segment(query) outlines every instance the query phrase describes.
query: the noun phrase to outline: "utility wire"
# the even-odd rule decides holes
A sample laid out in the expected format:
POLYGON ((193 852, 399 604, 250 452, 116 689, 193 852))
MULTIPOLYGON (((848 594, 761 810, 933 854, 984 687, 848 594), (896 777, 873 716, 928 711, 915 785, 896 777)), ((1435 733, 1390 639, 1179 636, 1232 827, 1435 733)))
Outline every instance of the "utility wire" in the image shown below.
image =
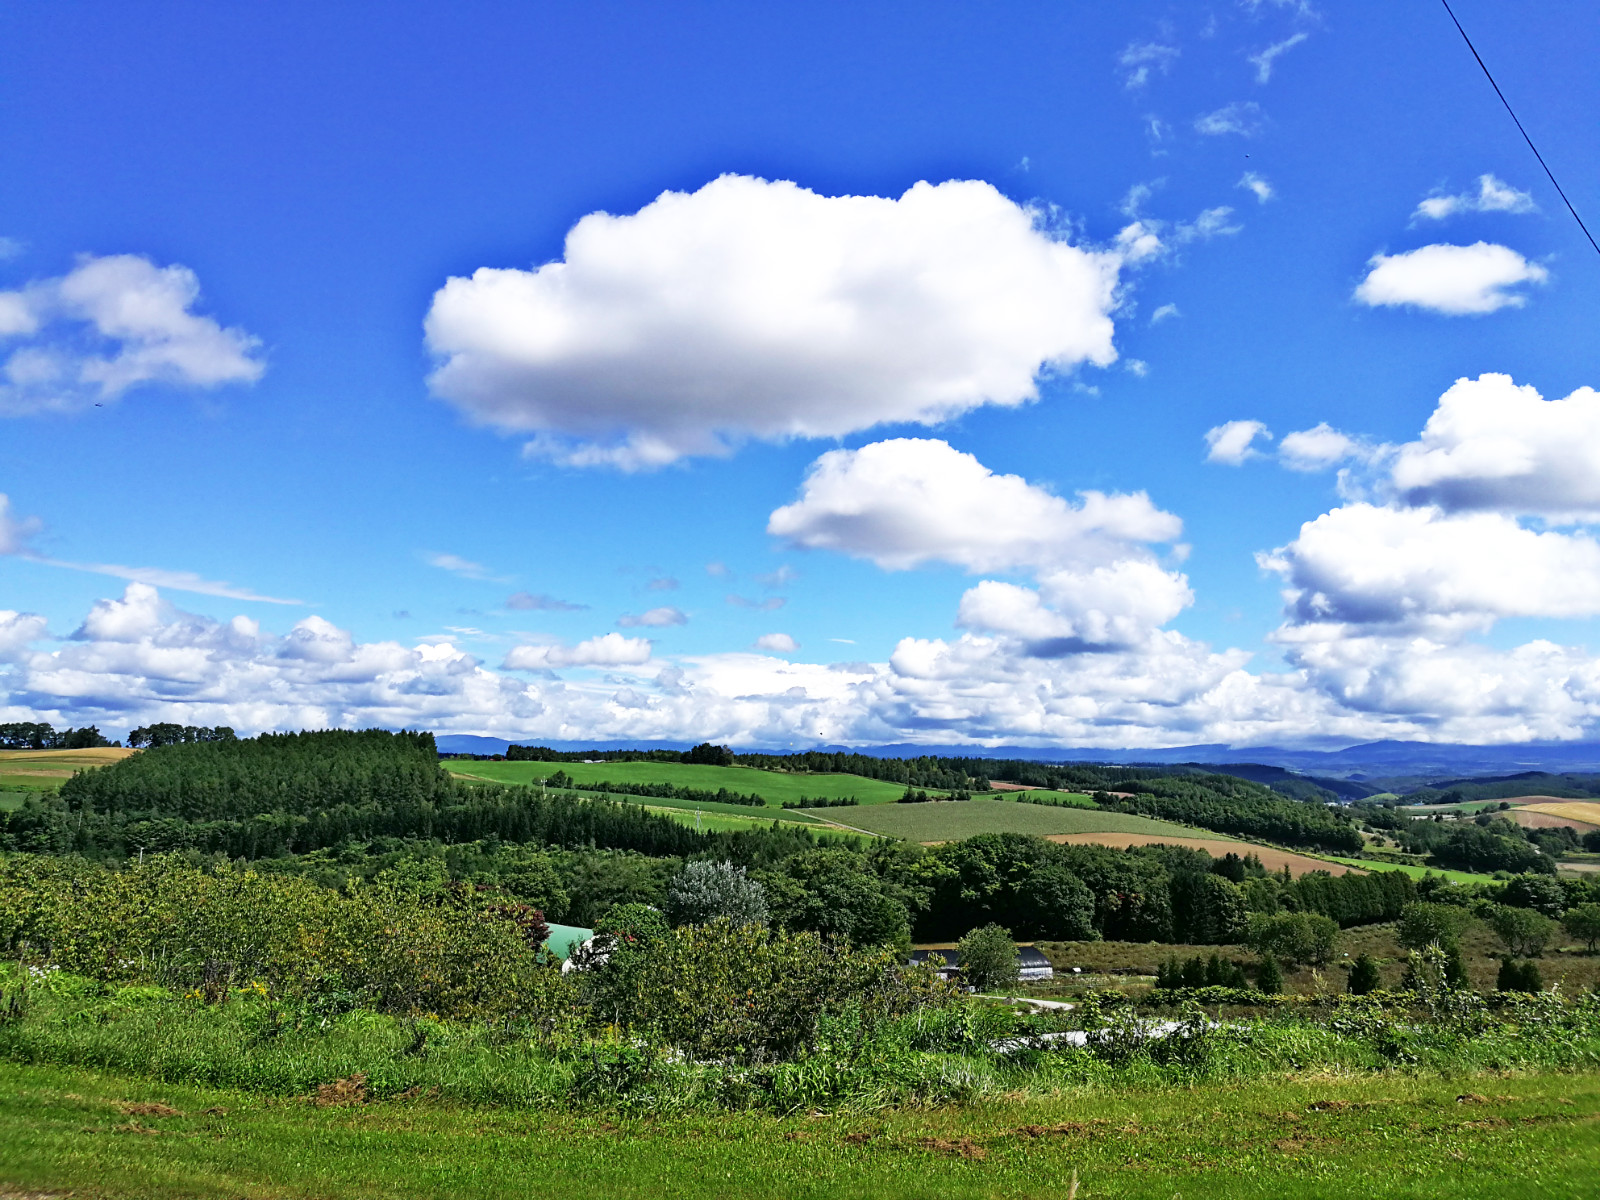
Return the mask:
POLYGON ((1579 215, 1515 113, 1501 89, 1451 8, 1448 0, 1441 0, 1449 16, 1515 124, 1573 217, 1596 252, 1600 255, 1600 246, 1579 215))

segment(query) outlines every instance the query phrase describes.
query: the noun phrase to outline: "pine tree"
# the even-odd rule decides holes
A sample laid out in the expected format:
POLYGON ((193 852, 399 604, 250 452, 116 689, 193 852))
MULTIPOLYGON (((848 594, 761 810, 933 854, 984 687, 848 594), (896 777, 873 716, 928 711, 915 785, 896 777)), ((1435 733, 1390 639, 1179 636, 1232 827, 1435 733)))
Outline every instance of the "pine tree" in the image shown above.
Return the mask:
POLYGON ((1348 979, 1348 992, 1354 995, 1364 995, 1378 989, 1381 984, 1381 977, 1377 963, 1367 952, 1362 952, 1354 962, 1348 979))
POLYGON ((1283 977, 1281 969, 1272 954, 1263 955, 1257 971, 1257 990, 1269 995, 1281 993, 1283 986, 1283 977))

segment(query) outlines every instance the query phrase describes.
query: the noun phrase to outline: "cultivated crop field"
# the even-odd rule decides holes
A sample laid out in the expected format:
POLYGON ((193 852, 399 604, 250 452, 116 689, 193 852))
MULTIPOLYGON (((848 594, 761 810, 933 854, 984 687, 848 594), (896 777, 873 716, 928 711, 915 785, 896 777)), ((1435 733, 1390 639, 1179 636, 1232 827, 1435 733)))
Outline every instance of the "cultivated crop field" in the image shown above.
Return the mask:
POLYGON ((136 752, 129 748, 102 748, 67 750, 0 750, 0 788, 40 791, 54 791, 76 771, 104 766, 127 757, 136 752))
POLYGON ((349 1196, 493 1200, 536 1193, 542 1197, 821 1198, 841 1197, 1066 1198, 1076 1177, 1081 1200, 1183 1197, 1187 1200, 1277 1200, 1288 1196, 1369 1200, 1428 1195, 1463 1200, 1590 1196, 1600 1145, 1600 1077, 1591 1072, 1486 1078, 1337 1075, 1172 1089, 1081 1090, 1059 1096, 965 1108, 791 1117, 570 1115, 468 1107, 425 1099, 320 1105, 213 1088, 163 1084, 74 1069, 5 1065, 0 1077, 0 1194, 155 1198, 209 1196, 349 1196))
POLYGON ((1154 844, 1179 845, 1202 851, 1218 858, 1230 852, 1242 855, 1249 853, 1255 854, 1269 871, 1277 872, 1288 866, 1291 875, 1297 876, 1316 871, 1325 871, 1334 875, 1341 875, 1353 870, 1369 869, 1254 843, 1243 843, 1213 834, 1193 837, 1194 831, 1187 830, 1190 836, 1173 836, 1144 833, 1116 833, 1098 832, 1048 835, 1047 840, 1062 843, 1091 843, 1120 848, 1154 844))
POLYGON ((444 760, 442 765, 453 774, 470 779, 479 779, 506 784, 535 784, 561 770, 580 785, 603 782, 635 784, 666 783, 676 787, 712 790, 725 789, 742 794, 759 794, 773 807, 805 797, 828 799, 855 797, 864 805, 896 802, 905 790, 902 785, 845 774, 789 774, 748 767, 728 767, 644 761, 574 763, 444 760))
POLYGON ((1441 876, 1453 882, 1466 884, 1489 883, 1494 882, 1493 876, 1443 868, 1374 860, 1357 859, 1330 855, 1313 856, 1330 864, 1342 864, 1364 870, 1399 871, 1419 880, 1430 874, 1437 877, 1441 876))
POLYGON ((1600 828, 1600 802, 1567 800, 1563 801, 1558 800, 1526 804, 1515 809, 1514 816, 1520 823, 1533 823, 1527 819, 1531 817, 1543 818, 1537 823, 1544 826, 1573 825, 1579 833, 1586 832, 1588 828, 1600 828))
MULTIPOLYGON (((1084 833, 1150 834, 1165 837, 1197 837, 1195 828, 1140 816, 1091 808, 1053 807, 996 799, 974 799, 969 801, 897 804, 826 811, 825 815, 837 815, 842 822, 880 834, 920 842, 952 841, 981 833, 1010 832, 1043 835, 1084 833)), ((1198 835, 1220 840, 1220 836, 1200 831, 1198 835)))

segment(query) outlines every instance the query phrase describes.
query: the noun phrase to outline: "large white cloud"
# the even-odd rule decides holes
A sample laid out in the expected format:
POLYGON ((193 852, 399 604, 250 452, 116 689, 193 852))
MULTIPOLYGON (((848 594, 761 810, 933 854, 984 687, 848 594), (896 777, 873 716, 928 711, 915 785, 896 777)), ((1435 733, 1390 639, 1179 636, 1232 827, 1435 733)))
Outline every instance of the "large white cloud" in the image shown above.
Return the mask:
POLYGON ((1181 533, 1181 520, 1155 506, 1146 494, 1083 493, 1076 505, 1014 475, 996 475, 974 457, 936 439, 895 439, 820 455, 808 472, 798 500, 771 513, 767 532, 803 547, 834 550, 870 560, 887 569, 906 569, 937 560, 977 571, 1051 567, 1067 563, 1101 562, 1131 553, 1129 546, 1174 541, 1181 533))
POLYGON ((84 256, 68 275, 34 282, 20 290, 0 293, 0 416, 73 409, 113 400, 138 384, 157 383, 203 388, 256 381, 264 371, 257 338, 192 311, 199 300, 199 282, 193 271, 181 265, 161 267, 138 255, 84 256))
POLYGON ((1600 614, 1600 544, 1587 535, 1532 531, 1500 513, 1448 514, 1434 507, 1404 508, 1358 503, 1337 508, 1302 526, 1297 539, 1260 558, 1263 566, 1284 576, 1290 612, 1296 621, 1429 627, 1437 629, 1485 628, 1498 618, 1522 616, 1579 617, 1600 614))
POLYGON ((1526 294, 1513 290, 1523 284, 1540 284, 1547 280, 1549 271, 1506 246, 1482 242, 1467 245, 1437 244, 1394 255, 1377 254, 1369 261, 1370 271, 1354 291, 1354 299, 1369 306, 1413 307, 1448 315, 1480 315, 1526 304, 1526 294))
POLYGON ((1414 504, 1435 504, 1451 510, 1492 510, 1562 519, 1600 520, 1600 393, 1584 386, 1563 399, 1546 401, 1532 386, 1517 386, 1508 375, 1486 374, 1474 380, 1460 379, 1442 396, 1419 440, 1399 446, 1392 467, 1392 484, 1401 499, 1414 504))
POLYGON ((486 268, 448 281, 436 294, 426 320, 427 344, 438 360, 430 385, 477 423, 535 435, 529 448, 573 464, 658 465, 688 455, 721 453, 740 439, 837 436, 887 422, 936 422, 984 404, 1017 405, 1036 399, 1040 373, 1114 361, 1112 310, 1121 257, 1075 246, 1043 229, 1037 214, 975 180, 916 185, 899 198, 824 196, 791 183, 728 175, 692 193, 666 192, 634 215, 589 214, 568 233, 563 259, 532 270, 486 268))

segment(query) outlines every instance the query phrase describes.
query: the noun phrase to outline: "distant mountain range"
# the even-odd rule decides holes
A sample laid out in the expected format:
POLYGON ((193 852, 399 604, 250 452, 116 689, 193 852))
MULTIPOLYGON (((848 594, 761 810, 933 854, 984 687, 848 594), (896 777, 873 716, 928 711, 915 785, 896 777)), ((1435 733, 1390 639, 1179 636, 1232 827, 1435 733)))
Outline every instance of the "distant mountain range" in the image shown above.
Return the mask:
MULTIPOLYGON (((1479 746, 1400 741, 1378 741, 1338 749, 1316 750, 1210 744, 1164 749, 1126 749, 894 744, 852 747, 836 745, 792 748, 856 752, 879 757, 954 756, 1021 759, 1054 762, 1197 764, 1244 766, 1252 763, 1331 780, 1377 780, 1463 778, 1533 771, 1570 772, 1600 772, 1600 742, 1479 746)), ((522 739, 523 744, 543 744, 557 750, 670 748, 687 750, 689 742, 583 742, 522 739)), ((445 753, 504 753, 508 740, 468 735, 440 735, 436 742, 445 753)))

